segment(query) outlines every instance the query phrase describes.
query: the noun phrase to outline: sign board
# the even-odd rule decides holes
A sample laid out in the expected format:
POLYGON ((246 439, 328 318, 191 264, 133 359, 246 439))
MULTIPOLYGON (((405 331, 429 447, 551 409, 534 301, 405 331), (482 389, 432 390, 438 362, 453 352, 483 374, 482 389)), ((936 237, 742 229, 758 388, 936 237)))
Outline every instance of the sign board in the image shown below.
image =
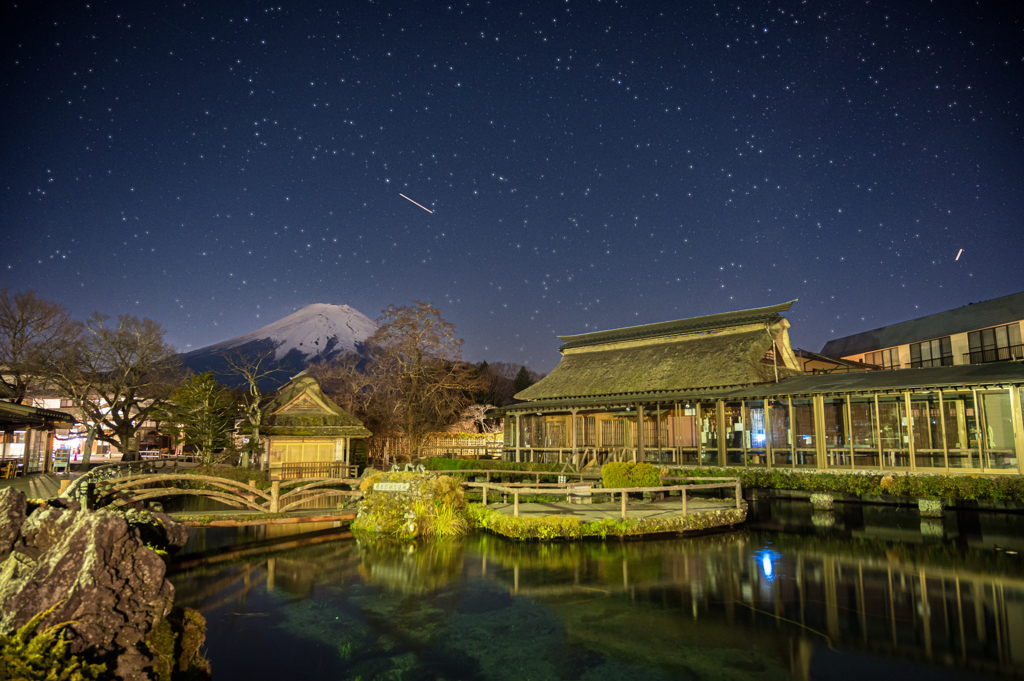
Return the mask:
POLYGON ((374 491, 393 492, 401 492, 408 491, 410 484, 406 483, 382 482, 380 483, 375 483, 373 487, 374 491))
POLYGON ((137 437, 129 437, 127 441, 127 452, 138 452, 139 448, 138 439, 137 437))

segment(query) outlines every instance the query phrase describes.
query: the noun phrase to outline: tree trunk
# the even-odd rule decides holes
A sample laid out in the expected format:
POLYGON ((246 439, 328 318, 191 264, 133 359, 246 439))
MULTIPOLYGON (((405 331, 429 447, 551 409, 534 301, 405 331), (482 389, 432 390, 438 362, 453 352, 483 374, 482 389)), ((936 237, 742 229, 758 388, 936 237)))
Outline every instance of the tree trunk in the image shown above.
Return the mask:
POLYGON ((86 440, 82 454, 82 465, 85 472, 89 471, 91 463, 91 454, 95 439, 96 424, 94 422, 87 430, 86 440))

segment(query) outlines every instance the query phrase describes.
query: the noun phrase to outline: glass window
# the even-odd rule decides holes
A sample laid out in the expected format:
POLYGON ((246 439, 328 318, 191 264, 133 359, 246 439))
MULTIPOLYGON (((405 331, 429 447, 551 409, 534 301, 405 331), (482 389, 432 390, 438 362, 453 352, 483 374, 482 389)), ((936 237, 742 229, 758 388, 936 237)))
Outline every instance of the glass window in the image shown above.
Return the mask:
POLYGON ((944 441, 942 431, 943 427, 938 394, 934 393, 911 395, 911 420, 915 454, 915 466, 919 468, 945 468, 945 456, 944 441))
POLYGON ((968 336, 969 353, 964 356, 965 363, 983 363, 1024 358, 1024 345, 1022 347, 1020 323, 1013 324, 970 332, 968 336))
POLYGON ((793 399, 791 415, 795 440, 796 466, 817 467, 816 435, 815 430, 813 401, 808 399, 793 399))
POLYGON ((776 466, 787 466, 792 464, 790 417, 788 402, 775 400, 768 403, 769 425, 769 439, 772 452, 772 463, 776 466))
POLYGON ((942 366, 953 366, 953 357, 950 336, 938 339, 911 344, 910 348, 911 368, 942 366))
POLYGON ((851 398, 849 407, 850 423, 850 443, 853 451, 854 463, 854 468, 875 468, 879 467, 878 452, 878 445, 876 440, 877 424, 877 417, 873 398, 851 398))
POLYGON ((896 369, 900 367, 898 348, 894 348, 865 354, 865 363, 881 367, 885 369, 896 369))
POLYGON ((712 403, 703 403, 700 409, 700 431, 701 462, 706 465, 719 465, 717 415, 717 405, 712 403))
POLYGON ((726 465, 745 466, 744 453, 742 403, 725 403, 724 408, 725 442, 726 446, 726 465))
POLYGON ((878 417, 880 429, 880 442, 883 458, 883 467, 892 468, 908 468, 910 464, 909 457, 909 436, 907 416, 903 398, 898 396, 878 397, 878 417))
POLYGON ((766 455, 767 435, 765 416, 764 401, 759 400, 745 402, 746 420, 744 430, 744 444, 746 451, 748 465, 762 466, 767 465, 766 455))
POLYGON ((823 399, 824 436, 829 466, 844 467, 852 466, 847 446, 848 442, 848 427, 846 409, 846 402, 844 398, 823 399))
POLYGON ((1009 396, 1009 392, 981 393, 985 427, 983 434, 983 445, 986 457, 985 464, 987 468, 998 469, 1017 469, 1017 463, 1009 396))
POLYGON ((976 413, 973 394, 969 392, 962 393, 943 393, 943 417, 945 421, 945 428, 949 467, 954 468, 980 468, 980 459, 976 413))

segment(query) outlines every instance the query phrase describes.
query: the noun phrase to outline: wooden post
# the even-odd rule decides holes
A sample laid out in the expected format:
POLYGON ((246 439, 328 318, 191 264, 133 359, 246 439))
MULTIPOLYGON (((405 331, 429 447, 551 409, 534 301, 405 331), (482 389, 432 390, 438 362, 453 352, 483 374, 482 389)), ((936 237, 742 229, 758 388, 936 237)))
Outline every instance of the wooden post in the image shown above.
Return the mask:
MULTIPOLYGON (((249 480, 248 483, 249 487, 255 490, 256 488, 256 480, 249 480)), ((250 502, 255 502, 257 496, 253 493, 254 494, 248 494, 247 497, 250 502)))
POLYGON ((482 503, 485 508, 488 504, 487 497, 488 487, 486 483, 482 486, 482 503))
POLYGON ((62 479, 60 482, 60 487, 59 491, 58 496, 62 496, 66 491, 71 484, 72 480, 68 479, 62 479))
POLYGON ((279 511, 280 487, 281 481, 279 480, 272 481, 270 506, 269 513, 278 513, 279 511))
POLYGON ((682 512, 685 517, 687 514, 687 491, 684 486, 681 491, 682 501, 682 512))
POLYGON ((735 490, 736 508, 739 509, 741 508, 741 502, 742 496, 741 485, 739 481, 735 482, 735 490))
POLYGON ((514 516, 517 517, 519 516, 519 493, 517 489, 514 493, 514 516))
POLYGON ((621 517, 624 521, 627 516, 627 492, 621 492, 621 517))

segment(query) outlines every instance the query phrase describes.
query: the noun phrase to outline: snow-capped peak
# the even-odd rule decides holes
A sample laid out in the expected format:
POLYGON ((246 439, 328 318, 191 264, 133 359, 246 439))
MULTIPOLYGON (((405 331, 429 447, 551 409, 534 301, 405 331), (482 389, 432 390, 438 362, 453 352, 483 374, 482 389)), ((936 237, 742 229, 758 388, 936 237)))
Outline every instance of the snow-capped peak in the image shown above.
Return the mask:
POLYGON ((293 350, 298 350, 307 360, 322 355, 356 350, 356 343, 360 343, 375 332, 377 327, 375 322, 348 305, 311 304, 275 322, 251 332, 196 351, 205 354, 216 354, 255 342, 270 341, 274 345, 275 359, 279 361, 293 350))

